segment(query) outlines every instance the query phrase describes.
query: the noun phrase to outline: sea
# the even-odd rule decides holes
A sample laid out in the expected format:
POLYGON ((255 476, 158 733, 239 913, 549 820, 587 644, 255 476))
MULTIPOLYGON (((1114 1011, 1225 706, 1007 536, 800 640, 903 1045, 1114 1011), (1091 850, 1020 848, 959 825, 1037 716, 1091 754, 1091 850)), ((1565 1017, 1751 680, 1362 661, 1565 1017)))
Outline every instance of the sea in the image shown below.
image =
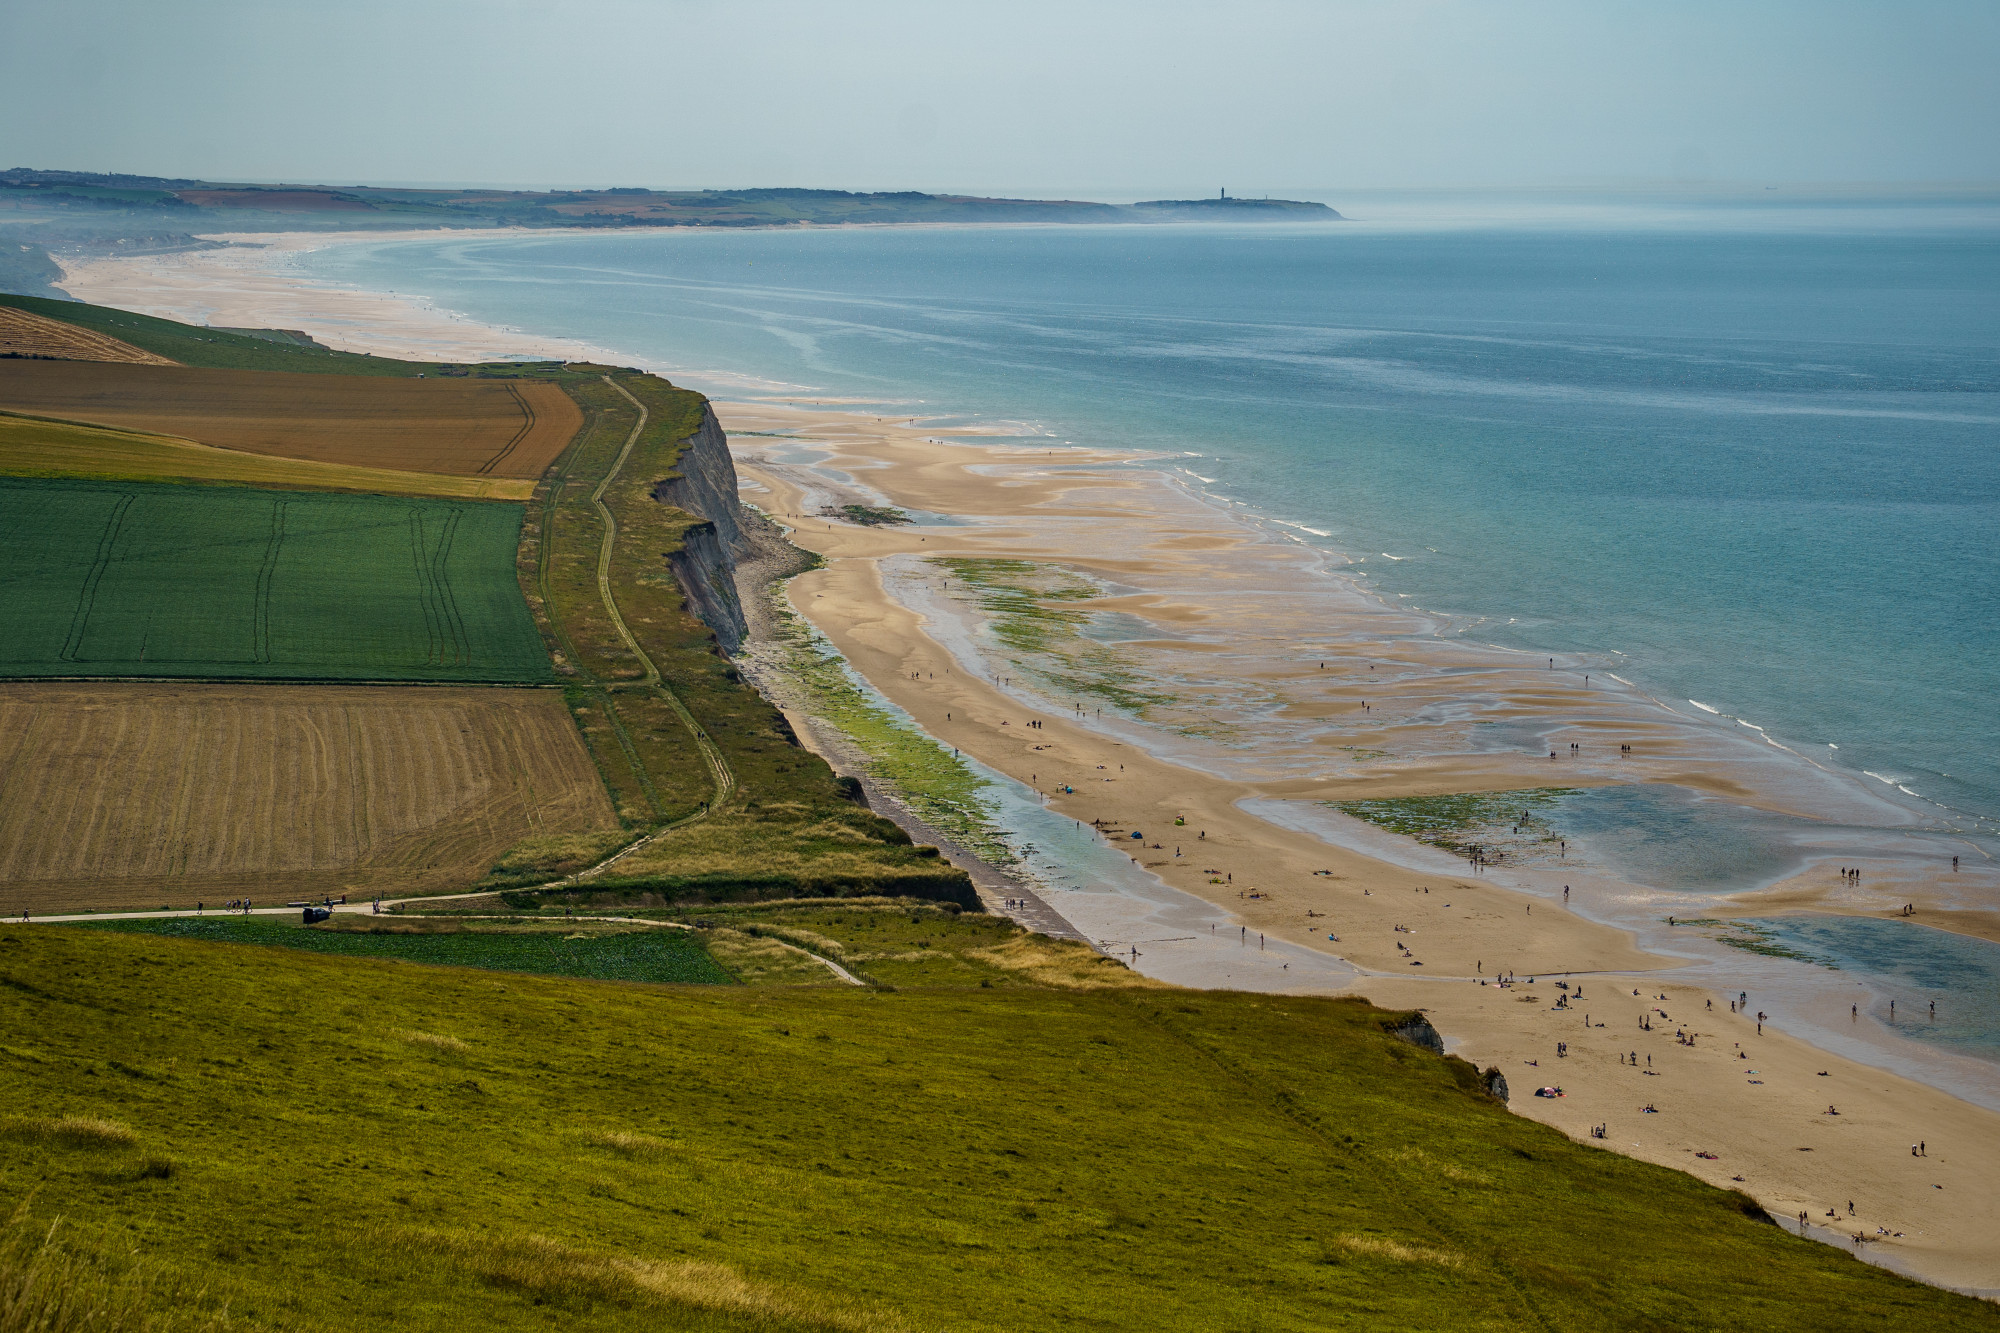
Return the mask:
MULTIPOLYGON (((1292 226, 1181 225, 699 230, 445 236, 342 244, 301 256, 301 277, 408 296, 478 321, 602 346, 717 396, 809 397, 1055 442, 1153 452, 1209 492, 1346 557, 1345 572, 1390 603, 1435 613, 1447 632, 1613 674, 1677 708, 1756 732, 1892 803, 1902 821, 1990 869, 2000 828, 2000 199, 1849 197, 1676 202, 1606 199, 1501 207, 1470 197, 1328 198, 1350 221, 1292 226)), ((1869 927, 1815 945, 1893 987, 1912 978, 2000 974, 2000 945, 1955 944, 1952 967, 1914 967, 1910 932, 1869 927)), ((1770 877, 1775 861, 1746 844, 1736 859, 1629 858, 1627 874, 1730 891, 1770 877)), ((1970 1036, 1954 1026, 1950 1043, 2000 1057, 2000 996, 1970 1036)), ((1647 801, 1628 798, 1619 819, 1641 818, 1647 801)))

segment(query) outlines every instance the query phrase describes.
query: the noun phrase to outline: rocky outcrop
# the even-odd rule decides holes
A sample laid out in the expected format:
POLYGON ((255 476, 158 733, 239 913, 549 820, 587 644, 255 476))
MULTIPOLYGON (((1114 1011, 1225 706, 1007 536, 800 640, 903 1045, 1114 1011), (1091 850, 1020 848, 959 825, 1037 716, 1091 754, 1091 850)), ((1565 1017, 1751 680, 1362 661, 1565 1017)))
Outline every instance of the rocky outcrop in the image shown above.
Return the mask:
POLYGON ((725 436, 711 408, 704 407, 701 427, 683 444, 675 473, 654 484, 653 499, 674 506, 703 520, 685 531, 682 549, 669 556, 669 565, 691 609, 713 631, 725 651, 735 653, 748 633, 736 582, 734 564, 745 543, 739 523, 738 483, 725 436))
POLYGON ((1390 1035, 1440 1055, 1444 1054, 1444 1043, 1438 1031, 1420 1011, 1384 1023, 1383 1028, 1390 1035))

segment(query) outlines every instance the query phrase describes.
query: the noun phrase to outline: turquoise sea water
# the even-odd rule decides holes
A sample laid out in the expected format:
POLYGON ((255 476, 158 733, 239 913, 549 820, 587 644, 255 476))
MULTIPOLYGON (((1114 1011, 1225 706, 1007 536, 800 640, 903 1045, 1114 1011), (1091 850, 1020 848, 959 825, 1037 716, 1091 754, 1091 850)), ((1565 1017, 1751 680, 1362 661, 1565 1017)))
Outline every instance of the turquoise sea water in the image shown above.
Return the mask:
POLYGON ((611 347, 722 396, 764 386, 1018 427, 1064 441, 1173 450, 1217 492, 1323 534, 1383 593, 1459 617, 1464 634, 1519 648, 1581 656, 1674 702, 1695 699, 1839 766, 1963 829, 2000 821, 2000 228, 1874 208, 1844 223, 1824 210, 1797 225, 1724 213, 1673 225, 1153 227, 708 232, 454 238, 339 246, 306 258, 310 276, 424 297, 475 318, 611 347))
POLYGON ((1778 943, 1866 981, 1873 995, 1864 1012, 1903 1035, 1992 1060, 2000 1059, 2000 944, 1932 929, 1907 920, 1864 917, 1776 917, 1755 921, 1778 943))

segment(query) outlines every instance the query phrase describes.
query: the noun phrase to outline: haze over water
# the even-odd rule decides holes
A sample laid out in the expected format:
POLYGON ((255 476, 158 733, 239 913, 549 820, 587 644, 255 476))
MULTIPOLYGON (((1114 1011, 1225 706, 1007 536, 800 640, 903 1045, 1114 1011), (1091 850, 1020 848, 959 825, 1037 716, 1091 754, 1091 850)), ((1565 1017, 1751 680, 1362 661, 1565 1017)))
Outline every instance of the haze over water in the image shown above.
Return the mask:
POLYGON ((1060 441, 1177 451, 1214 492, 1324 535, 1383 596, 1449 615, 1472 638, 1597 663, 1677 705, 1688 699, 1746 721, 1949 826, 1992 831, 2000 811, 2000 227, 1982 215, 1899 208, 1891 201, 1865 210, 1687 211, 1660 223, 1435 226, 1368 223, 1287 228, 1151 227, 821 230, 482 237, 344 245, 305 257, 306 273, 345 284, 417 294, 475 318, 615 347, 711 392, 798 391, 958 418, 1014 422, 1060 441))

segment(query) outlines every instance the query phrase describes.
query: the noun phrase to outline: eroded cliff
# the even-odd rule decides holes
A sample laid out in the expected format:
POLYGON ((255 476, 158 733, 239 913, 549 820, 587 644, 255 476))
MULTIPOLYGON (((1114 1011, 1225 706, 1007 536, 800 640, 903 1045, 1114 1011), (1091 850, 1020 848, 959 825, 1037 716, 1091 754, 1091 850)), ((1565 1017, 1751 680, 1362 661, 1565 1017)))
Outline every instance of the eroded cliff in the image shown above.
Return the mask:
POLYGON ((668 556, 668 563, 691 609, 713 631, 724 649, 734 654, 748 633, 733 566, 744 540, 738 520, 738 482, 723 431, 711 408, 704 406, 701 425, 684 443, 674 472, 654 485, 652 497, 703 520, 685 531, 681 549, 668 556))

